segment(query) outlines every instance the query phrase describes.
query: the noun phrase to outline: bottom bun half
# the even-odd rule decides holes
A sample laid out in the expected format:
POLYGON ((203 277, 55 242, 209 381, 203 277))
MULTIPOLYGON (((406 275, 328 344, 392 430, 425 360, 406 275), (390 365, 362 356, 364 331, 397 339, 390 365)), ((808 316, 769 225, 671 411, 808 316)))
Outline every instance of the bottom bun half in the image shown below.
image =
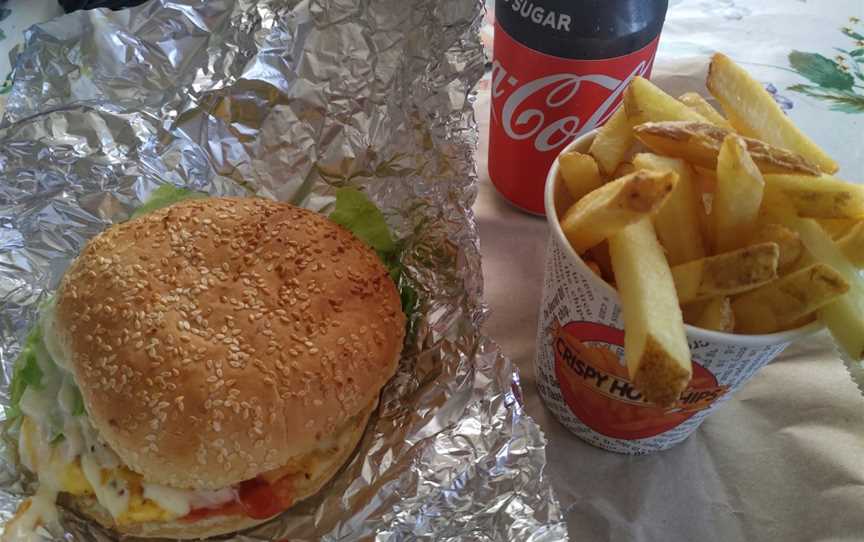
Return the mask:
MULTIPOLYGON (((281 514, 263 519, 257 519, 235 514, 208 517, 193 521, 176 520, 164 522, 132 523, 118 525, 104 507, 92 496, 74 496, 63 494, 63 504, 92 519, 104 526, 124 535, 148 538, 196 539, 216 536, 235 532, 253 527, 271 520, 281 514)), ((295 504, 316 494, 331 480, 351 456, 363 435, 371 414, 377 406, 377 399, 347 423, 326 449, 318 450, 309 455, 315 454, 311 466, 304 468, 302 472, 297 474, 295 504)))

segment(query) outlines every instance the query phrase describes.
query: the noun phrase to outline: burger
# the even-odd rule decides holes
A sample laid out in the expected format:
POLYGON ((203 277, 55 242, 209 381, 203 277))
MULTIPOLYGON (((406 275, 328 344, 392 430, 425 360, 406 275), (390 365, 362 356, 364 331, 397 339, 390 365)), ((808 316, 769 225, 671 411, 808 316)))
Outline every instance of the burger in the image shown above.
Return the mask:
POLYGON ((395 372, 405 332, 405 320, 397 288, 377 251, 336 222, 311 211, 264 199, 210 198, 185 200, 113 226, 91 240, 65 274, 53 300, 45 306, 16 367, 11 394, 21 464, 38 477, 39 488, 6 527, 7 540, 51 523, 56 500, 120 534, 147 537, 198 538, 233 532, 262 523, 321 490, 351 456, 377 404, 380 390, 395 372))

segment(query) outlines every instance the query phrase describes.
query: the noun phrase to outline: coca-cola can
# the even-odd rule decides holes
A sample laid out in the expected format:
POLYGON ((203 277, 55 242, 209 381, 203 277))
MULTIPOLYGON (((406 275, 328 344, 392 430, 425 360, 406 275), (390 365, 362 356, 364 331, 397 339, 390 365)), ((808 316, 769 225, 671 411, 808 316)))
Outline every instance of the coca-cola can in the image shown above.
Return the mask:
POLYGON ((488 165, 490 178, 502 196, 521 209, 539 215, 544 215, 543 192, 546 173, 560 150, 575 138, 603 124, 619 106, 627 84, 635 76, 649 77, 667 7, 666 0, 496 0, 492 74, 491 79, 491 108, 488 165))

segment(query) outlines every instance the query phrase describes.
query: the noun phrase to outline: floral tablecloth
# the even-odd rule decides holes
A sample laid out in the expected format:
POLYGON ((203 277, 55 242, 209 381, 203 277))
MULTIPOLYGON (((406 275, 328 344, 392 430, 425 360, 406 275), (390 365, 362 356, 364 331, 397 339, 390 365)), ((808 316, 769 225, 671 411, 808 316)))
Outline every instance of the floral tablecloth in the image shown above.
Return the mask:
MULTIPOLYGON (((485 329, 520 366, 527 410, 547 432, 548 471, 562 503, 573 540, 655 541, 864 540, 864 402, 825 334, 793 346, 708 419, 696 433, 676 448, 649 457, 627 457, 595 449, 572 435, 546 411, 536 392, 533 370, 538 305, 540 301, 547 232, 546 221, 514 210, 493 191, 486 169, 486 143, 489 105, 487 80, 481 84, 476 110, 482 128, 478 158, 481 177, 480 195, 475 208, 480 225, 486 298, 492 312, 485 329)), ((695 89, 705 93, 703 82, 709 55, 721 50, 742 64, 764 83, 791 117, 840 163, 842 178, 864 183, 864 3, 860 0, 773 0, 744 2, 740 0, 672 0, 652 79, 673 94, 695 89)), ((491 29, 486 27, 483 38, 491 42, 491 29)))

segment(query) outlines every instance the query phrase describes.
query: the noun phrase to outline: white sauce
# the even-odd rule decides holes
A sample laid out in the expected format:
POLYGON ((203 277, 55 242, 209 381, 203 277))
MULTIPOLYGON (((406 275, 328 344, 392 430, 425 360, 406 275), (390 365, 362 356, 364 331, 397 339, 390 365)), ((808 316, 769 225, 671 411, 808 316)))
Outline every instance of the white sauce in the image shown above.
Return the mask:
POLYGON ((40 542, 52 540, 51 534, 44 529, 43 525, 57 524, 57 511, 55 503, 58 492, 41 483, 39 489, 35 495, 29 499, 31 505, 24 513, 19 515, 7 525, 2 537, 3 542, 40 542))
POLYGON ((237 493, 235 489, 229 487, 213 491, 196 491, 190 492, 189 498, 192 509, 215 508, 232 501, 237 497, 237 493))
POLYGON ((67 416, 72 416, 74 409, 76 394, 76 390, 71 378, 66 375, 64 375, 57 397, 57 402, 63 414, 67 416))
POLYGON ((175 516, 180 517, 187 515, 192 510, 188 491, 179 490, 156 484, 145 484, 143 486, 143 494, 144 498, 149 499, 157 503, 162 508, 175 516))
POLYGON ((60 452, 65 463, 72 463, 85 447, 84 437, 80 428, 80 423, 76 420, 72 418, 67 418, 64 422, 63 431, 64 439, 59 445, 60 452))
POLYGON ((23 466, 29 471, 35 473, 36 471, 35 462, 35 458, 31 455, 26 432, 22 430, 19 434, 18 441, 18 446, 19 458, 23 466))
POLYGON ((55 403, 54 399, 44 390, 38 390, 32 386, 26 388, 20 400, 20 406, 22 413, 36 421, 38 425, 42 426, 44 422, 48 422, 48 416, 55 403))
POLYGON ((116 518, 128 509, 129 501, 129 492, 124 480, 120 479, 112 479, 106 480, 106 484, 102 484, 101 467, 96 460, 93 454, 87 453, 81 456, 81 466, 84 473, 85 477, 93 488, 96 497, 99 503, 108 510, 111 515, 116 518))
POLYGON ((59 335, 54 332, 55 326, 55 300, 52 298, 41 313, 40 324, 42 328, 42 335, 45 348, 47 352, 55 363, 67 372, 71 372, 71 368, 66 355, 66 351, 60 344, 58 339, 59 335))

